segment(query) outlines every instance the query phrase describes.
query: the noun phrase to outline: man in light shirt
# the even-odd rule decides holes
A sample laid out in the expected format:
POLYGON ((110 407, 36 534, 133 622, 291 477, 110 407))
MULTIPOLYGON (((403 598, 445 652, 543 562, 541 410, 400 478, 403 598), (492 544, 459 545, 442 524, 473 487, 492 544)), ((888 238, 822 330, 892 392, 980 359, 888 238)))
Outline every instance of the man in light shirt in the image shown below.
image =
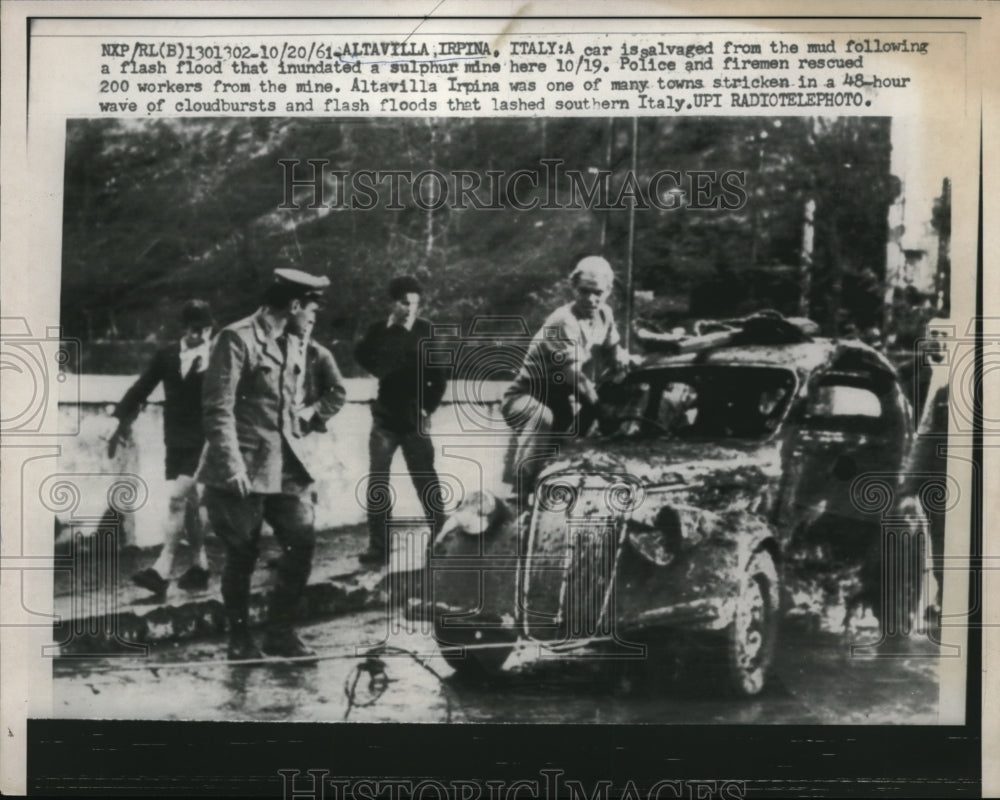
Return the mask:
POLYGON ((629 360, 627 352, 623 349, 612 311, 606 302, 614 283, 614 273, 609 263, 601 256, 588 256, 579 261, 570 276, 575 295, 574 301, 557 309, 547 318, 529 346, 520 370, 504 396, 501 408, 504 418, 514 433, 505 467, 504 481, 519 491, 528 491, 541 465, 542 456, 559 443, 556 434, 564 436, 575 430, 581 434, 598 416, 598 385, 604 379, 622 374, 629 360))

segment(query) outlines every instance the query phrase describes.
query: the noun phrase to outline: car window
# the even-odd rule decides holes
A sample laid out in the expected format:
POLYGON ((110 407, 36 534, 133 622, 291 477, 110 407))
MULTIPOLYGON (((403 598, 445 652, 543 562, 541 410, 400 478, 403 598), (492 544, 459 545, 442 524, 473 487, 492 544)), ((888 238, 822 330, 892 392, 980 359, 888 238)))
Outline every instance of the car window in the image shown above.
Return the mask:
POLYGON ((884 431, 892 420, 882 397, 862 378, 844 381, 828 379, 810 389, 802 411, 802 422, 807 429, 844 433, 877 434, 884 431))
POLYGON ((812 418, 861 417, 877 418, 882 416, 881 402, 876 394, 868 388, 844 385, 823 385, 812 392, 807 402, 806 416, 812 418))
POLYGON ((660 389, 659 405, 656 410, 658 424, 667 430, 676 431, 691 426, 697 417, 698 405, 698 393, 694 386, 684 382, 669 382, 660 389))
POLYGON ((795 382, 793 374, 787 370, 761 367, 707 365, 675 368, 644 376, 641 394, 633 394, 631 403, 623 407, 622 419, 631 418, 630 425, 618 432, 638 436, 668 436, 684 438, 757 438, 765 436, 776 430, 788 407, 794 390, 795 382), (634 410, 636 395, 643 398, 645 412, 637 417, 634 410))

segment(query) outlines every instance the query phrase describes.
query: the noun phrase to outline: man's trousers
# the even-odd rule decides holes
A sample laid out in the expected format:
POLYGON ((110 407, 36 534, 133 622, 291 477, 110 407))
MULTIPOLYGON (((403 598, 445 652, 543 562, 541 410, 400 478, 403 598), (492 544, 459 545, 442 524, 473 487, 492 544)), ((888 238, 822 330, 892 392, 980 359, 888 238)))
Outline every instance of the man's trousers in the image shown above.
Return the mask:
POLYGON ((431 521, 433 537, 444 522, 440 482, 434 466, 434 444, 427 435, 418 431, 397 432, 380 424, 374 419, 369 440, 370 469, 366 500, 369 531, 369 548, 374 551, 387 552, 389 547, 387 525, 391 515, 394 498, 390 482, 391 465, 397 449, 401 449, 412 480, 426 517, 431 521))
POLYGON ((282 549, 268 611, 268 624, 273 630, 290 629, 297 607, 310 573, 315 545, 314 509, 306 491, 277 494, 251 494, 246 497, 214 487, 206 487, 204 501, 214 530, 226 546, 226 558, 222 576, 222 595, 230 631, 246 630, 249 622, 249 602, 252 574, 257 560, 262 523, 267 520, 282 549))

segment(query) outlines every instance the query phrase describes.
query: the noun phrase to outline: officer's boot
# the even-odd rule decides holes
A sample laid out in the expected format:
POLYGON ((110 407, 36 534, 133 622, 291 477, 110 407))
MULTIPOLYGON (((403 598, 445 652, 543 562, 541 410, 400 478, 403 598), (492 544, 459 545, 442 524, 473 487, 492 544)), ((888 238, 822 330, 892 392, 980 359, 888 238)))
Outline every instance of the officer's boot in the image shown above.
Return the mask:
POLYGON ((249 611, 250 579, 252 568, 252 562, 247 569, 246 559, 235 556, 231 551, 227 556, 222 576, 222 593, 228 628, 228 638, 227 658, 232 661, 254 660, 262 658, 262 653, 255 643, 249 629, 249 611))
POLYGON ((275 585, 270 597, 267 628, 262 649, 266 655, 288 658, 303 658, 316 653, 301 641, 293 629, 297 608, 309 575, 313 551, 313 538, 304 532, 300 539, 291 546, 285 546, 277 565, 275 585))

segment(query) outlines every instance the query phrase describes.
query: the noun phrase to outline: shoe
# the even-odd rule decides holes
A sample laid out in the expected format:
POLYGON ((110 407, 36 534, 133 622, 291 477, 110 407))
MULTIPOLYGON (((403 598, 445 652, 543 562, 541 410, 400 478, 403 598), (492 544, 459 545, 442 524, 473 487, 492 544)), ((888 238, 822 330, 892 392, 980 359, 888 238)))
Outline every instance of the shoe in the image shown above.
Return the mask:
POLYGON ((295 633, 286 630, 267 633, 262 649, 265 655, 286 658, 302 658, 316 655, 314 651, 303 643, 295 633))
POLYGON ((208 570, 194 564, 178 579, 177 584, 182 590, 189 591, 198 591, 206 589, 208 586, 210 574, 208 570))
POLYGON ((370 547, 358 556, 359 563, 363 566, 370 569, 378 569, 386 566, 387 562, 387 555, 385 551, 370 547))
POLYGON ((258 648, 249 632, 232 633, 230 636, 227 651, 227 659, 231 661, 240 661, 261 659, 263 655, 260 649, 258 648))
POLYGON ((148 590, 157 595, 165 594, 169 581, 165 579, 154 569, 151 567, 137 573, 132 576, 132 582, 140 587, 148 590))

